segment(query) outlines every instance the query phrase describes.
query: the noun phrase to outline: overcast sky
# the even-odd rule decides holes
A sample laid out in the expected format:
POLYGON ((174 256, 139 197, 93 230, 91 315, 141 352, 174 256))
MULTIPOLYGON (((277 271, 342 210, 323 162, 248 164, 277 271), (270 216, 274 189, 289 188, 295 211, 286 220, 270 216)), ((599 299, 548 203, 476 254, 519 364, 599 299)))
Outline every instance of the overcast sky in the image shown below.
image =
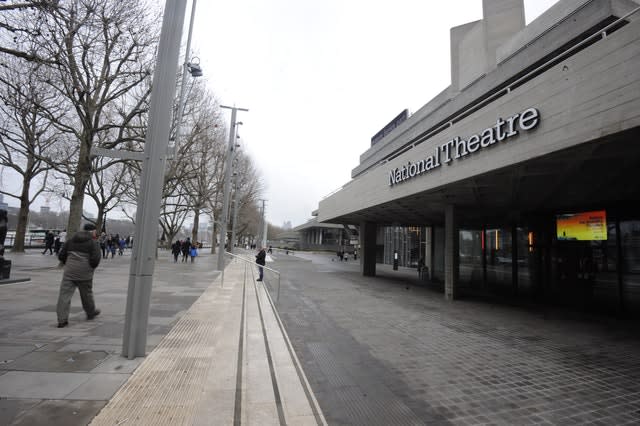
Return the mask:
MULTIPOLYGON (((239 114, 241 143, 254 159, 262 175, 266 189, 268 221, 280 227, 287 220, 296 226, 307 221, 321 199, 350 180, 351 170, 359 164, 359 156, 370 147, 370 138, 405 108, 415 112, 450 84, 450 28, 482 18, 482 0, 427 1, 423 0, 268 0, 237 0, 225 2, 200 0, 197 4, 192 48, 200 59, 208 83, 221 103, 250 109, 239 114)), ((527 24, 558 0, 525 0, 525 13, 527 24)), ((190 2, 187 11, 187 20, 190 15, 190 2)))

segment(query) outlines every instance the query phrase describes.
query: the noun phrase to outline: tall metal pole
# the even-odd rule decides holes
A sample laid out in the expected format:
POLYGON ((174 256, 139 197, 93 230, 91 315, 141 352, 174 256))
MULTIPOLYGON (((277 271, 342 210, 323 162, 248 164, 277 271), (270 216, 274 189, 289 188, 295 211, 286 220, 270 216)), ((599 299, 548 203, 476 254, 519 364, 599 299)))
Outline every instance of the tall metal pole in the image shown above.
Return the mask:
POLYGON ((266 200, 263 200, 263 228, 262 247, 266 247, 267 243, 267 234, 268 228, 267 224, 266 213, 265 204, 266 200))
POLYGON ((197 0, 192 0, 192 5, 191 14, 184 60, 182 73, 181 84, 178 106, 178 113, 176 125, 176 131, 174 143, 171 154, 172 158, 176 156, 179 148, 179 140, 181 128, 185 107, 185 93, 186 81, 188 70, 188 65, 193 26, 195 14, 197 0))
POLYGON ((236 227, 237 223, 238 205, 238 189, 237 187, 238 173, 234 171, 234 184, 233 207, 232 230, 232 234, 230 248, 229 252, 233 253, 234 244, 236 240, 236 227))
POLYGON ((134 245, 130 269, 123 340, 123 355, 131 359, 137 356, 144 356, 146 352, 146 338, 151 291, 155 261, 156 240, 164 174, 165 168, 170 127, 171 107, 176 88, 175 82, 186 4, 186 0, 166 1, 158 52, 157 66, 153 78, 153 89, 150 100, 149 123, 146 137, 136 221, 136 244, 134 245))
POLYGON ((260 223, 257 232, 257 239, 255 242, 258 247, 262 244, 263 239, 264 217, 265 201, 267 201, 263 199, 259 199, 259 201, 262 201, 262 206, 260 210, 260 223))
MULTIPOLYGON (((241 145, 234 143, 234 150, 233 159, 232 163, 235 171, 233 173, 233 197, 232 201, 233 205, 232 229, 231 238, 231 243, 229 246, 229 252, 232 253, 234 252, 234 245, 236 241, 236 232, 237 214, 238 206, 237 208, 238 198, 237 190, 238 180, 238 172, 237 167, 239 159, 238 156, 238 152, 237 148, 241 145)), ((243 124, 242 122, 238 122, 237 125, 243 124)), ((238 138, 240 136, 235 136, 238 138)))
POLYGON ((225 164, 226 169, 225 170, 224 191, 223 198, 222 215, 219 219, 220 223, 219 248, 218 253, 218 270, 222 271, 225 265, 224 260, 226 234, 228 226, 229 206, 233 153, 235 145, 236 115, 236 111, 249 111, 245 109, 220 105, 221 108, 232 109, 231 120, 231 125, 227 152, 225 164))

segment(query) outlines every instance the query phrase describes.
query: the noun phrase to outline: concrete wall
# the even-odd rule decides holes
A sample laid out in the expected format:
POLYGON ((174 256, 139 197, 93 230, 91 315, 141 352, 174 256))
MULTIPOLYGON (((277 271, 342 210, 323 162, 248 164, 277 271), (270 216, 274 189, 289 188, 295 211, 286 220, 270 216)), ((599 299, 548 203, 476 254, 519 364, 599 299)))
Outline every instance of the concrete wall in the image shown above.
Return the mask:
POLYGON ((454 113, 485 94, 493 88, 508 80, 580 34, 609 17, 619 8, 618 1, 606 0, 565 0, 558 3, 555 7, 560 7, 553 14, 536 24, 546 13, 526 27, 523 32, 513 35, 512 39, 506 43, 512 43, 509 57, 506 51, 497 54, 503 63, 479 81, 459 92, 460 87, 451 86, 430 101, 381 141, 361 155, 359 165, 352 170, 352 177, 356 177, 411 140, 416 138, 436 123, 447 119, 454 113), (571 15, 565 19, 561 18, 562 13, 576 8, 567 6, 567 2, 577 7, 585 1, 589 6, 581 9, 579 14, 571 15), (545 25, 552 25, 551 29, 545 25))
POLYGON ((455 49, 452 47, 452 87, 459 91, 467 86, 481 76, 487 73, 489 66, 487 55, 487 49, 485 37, 485 26, 483 21, 479 21, 470 26, 457 27, 451 31, 452 45, 456 33, 462 30, 464 34, 460 39, 455 49), (453 62, 458 62, 457 70, 453 69, 453 62))
MULTIPOLYGON (((624 130, 640 126, 640 25, 640 21, 634 21, 611 35, 559 64, 459 122, 452 127, 383 165, 372 168, 345 186, 343 190, 321 201, 318 216, 318 221, 330 221, 343 215, 421 192, 437 188, 459 180, 485 173, 516 163, 522 162, 624 130), (430 155, 437 147, 456 136, 467 137, 495 124, 497 117, 505 118, 530 107, 539 108, 542 121, 536 130, 476 152, 473 156, 402 183, 391 188, 388 184, 390 169, 430 155)), ((423 128, 432 123, 422 123, 423 128)))

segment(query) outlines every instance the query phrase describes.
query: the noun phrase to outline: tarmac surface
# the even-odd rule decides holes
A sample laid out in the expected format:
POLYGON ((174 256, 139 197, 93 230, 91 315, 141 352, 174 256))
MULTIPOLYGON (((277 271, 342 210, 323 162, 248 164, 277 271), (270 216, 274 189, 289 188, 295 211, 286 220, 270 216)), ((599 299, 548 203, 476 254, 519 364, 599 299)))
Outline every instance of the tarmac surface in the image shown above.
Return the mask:
POLYGON ((121 354, 130 254, 101 261, 94 280, 95 300, 103 314, 87 322, 77 294, 73 297, 69 328, 57 329, 55 306, 62 272, 53 256, 31 251, 24 255, 6 254, 13 261, 12 278, 29 276, 31 281, 0 285, 0 425, 165 424, 188 424, 475 425, 486 424, 603 425, 640 424, 640 334, 636 323, 547 308, 522 308, 468 300, 446 302, 441 294, 418 285, 416 270, 378 265, 378 277, 361 277, 356 261, 338 262, 327 254, 274 253, 266 266, 280 271, 281 278, 267 270, 265 287, 255 281, 255 269, 238 260, 226 267, 224 284, 214 266, 216 257, 203 253, 192 263, 173 263, 168 252, 160 252, 153 285, 146 358, 126 359, 121 354))

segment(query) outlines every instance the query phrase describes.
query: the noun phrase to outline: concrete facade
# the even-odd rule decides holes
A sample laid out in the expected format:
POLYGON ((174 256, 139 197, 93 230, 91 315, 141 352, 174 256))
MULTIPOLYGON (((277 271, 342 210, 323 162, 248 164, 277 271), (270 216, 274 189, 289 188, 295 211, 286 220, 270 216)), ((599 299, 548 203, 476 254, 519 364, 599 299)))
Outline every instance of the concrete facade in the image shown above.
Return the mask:
MULTIPOLYGON (((519 163, 525 162, 640 126, 640 75, 636 72, 640 67, 640 23, 631 22, 611 36, 559 63, 542 74, 505 94, 486 107, 476 111, 404 153, 392 159, 387 159, 395 147, 408 140, 413 140, 432 126, 434 122, 456 112, 452 101, 438 112, 437 117, 421 120, 417 113, 409 119, 407 126, 412 125, 412 131, 398 132, 373 162, 361 163, 361 167, 376 162, 361 175, 351 181, 340 191, 320 202, 318 220, 338 222, 349 218, 350 214, 422 192, 435 190, 444 186, 519 163), (517 141, 498 144, 490 149, 478 152, 472 161, 460 161, 398 186, 388 187, 388 177, 390 170, 413 160, 428 157, 441 144, 457 136, 466 137, 494 124, 497 117, 506 117, 534 106, 541 112, 541 122, 535 132, 518 135, 517 141), (605 72, 607 79, 601 78, 605 72)), ((441 217, 441 209, 437 208, 437 215, 441 217)))
MULTIPOLYGON (((558 213, 603 208, 617 215, 615 221, 640 218, 628 206, 640 197, 635 175, 640 165, 640 70, 640 3, 627 0, 561 1, 524 28, 522 1, 483 2, 484 19, 451 29, 452 84, 360 157, 360 164, 352 170, 352 180, 319 203, 318 221, 336 223, 442 227, 445 231, 444 245, 445 295, 452 299, 456 292, 458 227, 487 227, 490 223, 506 225, 505 244, 495 232, 496 247, 506 244, 515 247, 520 227, 529 227, 529 232, 555 248, 557 244, 547 223, 558 213)), ((507 257, 515 263, 522 261, 514 249, 507 257)), ((515 267, 509 273, 517 287, 518 273, 515 267)), ((540 254, 543 264, 556 254, 540 254)), ((521 247, 519 256, 526 255, 521 247)))

